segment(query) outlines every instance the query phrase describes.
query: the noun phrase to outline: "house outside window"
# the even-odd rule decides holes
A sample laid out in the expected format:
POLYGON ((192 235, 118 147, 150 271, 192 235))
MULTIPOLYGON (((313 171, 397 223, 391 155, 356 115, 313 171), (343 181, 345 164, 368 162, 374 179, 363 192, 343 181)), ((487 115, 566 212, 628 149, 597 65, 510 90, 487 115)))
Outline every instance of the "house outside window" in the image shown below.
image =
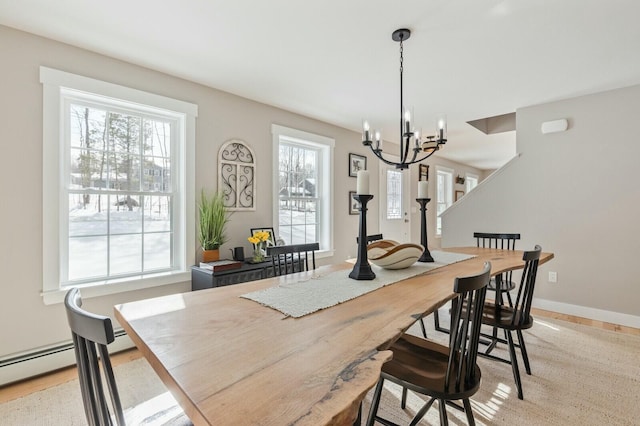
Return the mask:
POLYGON ((44 85, 44 183, 44 237, 45 255, 43 291, 45 303, 58 303, 67 289, 73 286, 81 286, 85 297, 172 283, 188 280, 188 268, 194 261, 193 185, 191 160, 194 145, 196 105, 42 67, 40 80, 44 85))
POLYGON ((437 207, 436 212, 437 216, 436 223, 436 236, 442 236, 442 220, 440 215, 449 207, 453 204, 453 170, 440 166, 436 166, 436 205, 437 207))
POLYGON ((334 140, 326 137, 280 126, 272 125, 274 149, 274 192, 278 194, 278 201, 274 203, 275 233, 287 244, 320 243, 320 256, 333 254, 331 216, 333 197, 332 163, 334 140))

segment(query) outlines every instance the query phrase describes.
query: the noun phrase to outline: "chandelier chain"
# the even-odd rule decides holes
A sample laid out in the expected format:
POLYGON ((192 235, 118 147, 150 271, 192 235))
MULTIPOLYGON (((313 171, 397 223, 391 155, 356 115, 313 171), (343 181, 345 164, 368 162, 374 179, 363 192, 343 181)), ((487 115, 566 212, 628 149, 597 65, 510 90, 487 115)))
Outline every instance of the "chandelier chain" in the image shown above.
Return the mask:
POLYGON ((401 39, 400 44, 400 72, 402 75, 403 69, 403 43, 401 39))

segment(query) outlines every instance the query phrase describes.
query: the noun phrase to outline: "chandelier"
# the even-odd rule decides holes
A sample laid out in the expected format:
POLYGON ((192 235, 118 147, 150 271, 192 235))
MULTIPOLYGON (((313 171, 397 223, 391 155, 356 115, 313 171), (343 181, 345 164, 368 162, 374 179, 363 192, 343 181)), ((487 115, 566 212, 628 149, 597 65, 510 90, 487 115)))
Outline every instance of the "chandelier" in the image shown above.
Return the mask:
POLYGON ((363 145, 368 146, 377 157, 386 164, 393 165, 399 169, 408 169, 410 165, 420 162, 428 158, 441 148, 439 147, 447 142, 446 135, 446 118, 444 115, 436 117, 436 136, 428 136, 423 139, 419 132, 413 127, 411 119, 411 111, 403 105, 403 42, 409 38, 411 33, 410 29, 398 29, 392 33, 392 39, 400 44, 400 156, 399 154, 400 162, 393 161, 385 158, 381 146, 381 135, 379 131, 374 131, 374 141, 371 140, 371 133, 368 121, 365 120, 363 124, 363 145))

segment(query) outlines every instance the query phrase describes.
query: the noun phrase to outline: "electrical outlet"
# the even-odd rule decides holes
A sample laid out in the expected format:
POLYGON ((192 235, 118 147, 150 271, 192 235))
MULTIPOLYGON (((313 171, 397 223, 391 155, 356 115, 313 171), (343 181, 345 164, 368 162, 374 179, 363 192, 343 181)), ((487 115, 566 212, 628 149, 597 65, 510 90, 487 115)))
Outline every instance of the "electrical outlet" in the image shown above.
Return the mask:
POLYGON ((548 282, 553 283, 557 283, 557 272, 551 272, 551 270, 548 274, 548 282))

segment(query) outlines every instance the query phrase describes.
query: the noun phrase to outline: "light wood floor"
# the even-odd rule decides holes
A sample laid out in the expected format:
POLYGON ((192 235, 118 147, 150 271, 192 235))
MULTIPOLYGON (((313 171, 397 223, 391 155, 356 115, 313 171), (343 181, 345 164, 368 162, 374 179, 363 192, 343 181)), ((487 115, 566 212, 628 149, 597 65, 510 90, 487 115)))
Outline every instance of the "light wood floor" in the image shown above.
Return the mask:
MULTIPOLYGON (((0 387, 0 404, 14 399, 19 398, 44 389, 68 382, 77 378, 77 370, 75 366, 71 366, 53 372, 0 387)), ((137 349, 133 348, 110 356, 113 367, 142 357, 142 355, 137 349)))
MULTIPOLYGON (((0 404, 15 399, 73 380, 77 377, 77 372, 75 366, 72 366, 47 374, 8 385, 0 388, 0 404)), ((547 317, 598 328, 625 334, 640 336, 640 329, 569 315, 538 309, 532 308, 532 312, 534 316, 547 317)), ((143 357, 136 348, 121 352, 112 356, 111 360, 114 367, 118 365, 143 357)))

